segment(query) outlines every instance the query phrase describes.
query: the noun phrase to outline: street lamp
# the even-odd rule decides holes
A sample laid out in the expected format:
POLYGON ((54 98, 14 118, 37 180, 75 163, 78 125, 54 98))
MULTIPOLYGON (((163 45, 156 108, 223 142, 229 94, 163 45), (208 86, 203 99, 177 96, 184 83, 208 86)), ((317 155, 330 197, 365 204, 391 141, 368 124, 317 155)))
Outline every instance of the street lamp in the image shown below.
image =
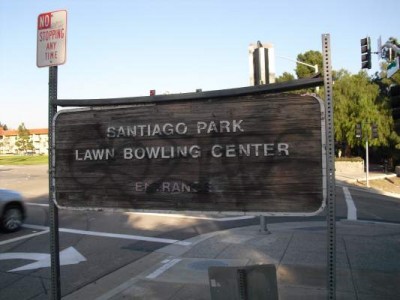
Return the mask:
MULTIPOLYGON (((276 57, 288 60, 294 62, 298 64, 301 64, 309 67, 314 68, 315 75, 316 73, 317 75, 319 71, 318 67, 318 64, 313 65, 303 62, 286 57, 282 56, 276 55, 276 57)), ((319 87, 316 87, 316 93, 320 92, 319 91, 319 87)))

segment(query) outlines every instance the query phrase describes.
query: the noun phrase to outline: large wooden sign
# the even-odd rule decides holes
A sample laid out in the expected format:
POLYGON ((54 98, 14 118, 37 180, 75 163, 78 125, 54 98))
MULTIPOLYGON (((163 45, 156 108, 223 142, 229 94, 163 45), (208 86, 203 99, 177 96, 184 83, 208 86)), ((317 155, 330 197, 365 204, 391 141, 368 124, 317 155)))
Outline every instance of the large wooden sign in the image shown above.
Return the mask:
POLYGON ((84 109, 61 110, 54 119, 55 157, 55 181, 56 203, 61 207, 174 211, 193 211, 240 212, 252 214, 315 214, 324 206, 325 189, 324 116, 322 103, 316 97, 284 94, 278 95, 253 94, 244 96, 191 100, 170 101, 145 105, 134 105, 84 109))

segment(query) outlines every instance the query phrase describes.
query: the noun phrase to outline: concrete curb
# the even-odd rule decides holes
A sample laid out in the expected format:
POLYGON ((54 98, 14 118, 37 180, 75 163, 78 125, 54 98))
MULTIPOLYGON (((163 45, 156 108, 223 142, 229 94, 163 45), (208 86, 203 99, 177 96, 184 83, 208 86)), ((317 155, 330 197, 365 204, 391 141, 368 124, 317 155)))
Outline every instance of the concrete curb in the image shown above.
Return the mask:
MULTIPOLYGON (((361 182, 365 181, 365 177, 363 177, 359 174, 348 175, 340 174, 336 174, 336 186, 346 186, 352 189, 375 194, 387 196, 400 199, 400 194, 389 192, 382 190, 371 188, 364 187, 356 185, 357 182, 361 182)), ((397 175, 393 173, 387 174, 371 173, 369 180, 383 179, 388 178, 396 177, 397 175)))
MULTIPOLYGON (((266 242, 265 246, 272 245, 267 242, 271 237, 274 241, 274 236, 259 232, 259 225, 252 225, 204 234, 185 240, 191 244, 187 246, 177 245, 169 245, 159 249, 152 253, 92 283, 73 293, 61 298, 65 300, 84 299, 95 299, 99 300, 132 298, 137 299, 149 299, 149 290, 156 288, 161 290, 168 286, 173 290, 180 292, 189 284, 196 289, 207 289, 207 283, 203 280, 194 286, 190 281, 190 274, 182 272, 182 266, 209 261, 238 263, 242 265, 251 264, 253 257, 239 255, 247 243, 246 237, 254 241, 254 237, 262 243, 266 242), (205 248, 205 245, 216 242, 215 238, 219 241, 228 241, 232 245, 237 245, 230 249, 229 254, 213 256, 202 252, 206 249, 211 252, 215 249, 205 248), (183 282, 175 282, 176 276, 183 282), (197 247, 204 249, 199 252, 197 247), (206 255, 192 255, 201 253, 206 255), (243 260, 247 258, 247 263, 243 260), (147 285, 151 283, 151 288, 147 285)), ((327 226, 326 221, 310 221, 308 222, 290 222, 269 224, 269 230, 279 236, 291 236, 295 234, 310 234, 320 236, 327 226)), ((350 231, 345 234, 353 235, 361 228, 371 228, 371 230, 381 230, 397 231, 400 224, 363 221, 342 220, 337 222, 337 229, 343 233, 343 229, 349 227, 350 231)), ((284 284, 280 287, 285 293, 289 293, 300 284, 295 282, 288 286, 284 284)), ((316 296, 312 293, 320 293, 322 287, 308 288, 309 297, 316 296)), ((338 257, 342 254, 343 249, 337 252, 338 257)), ((290 242, 301 243, 299 239, 293 242, 290 237, 290 242)), ((339 262, 342 271, 348 273, 339 262)), ((286 262, 286 266, 291 266, 290 262, 286 262)), ((318 255, 325 257, 324 252, 318 255)), ((284 262, 276 261, 279 265, 284 262)))

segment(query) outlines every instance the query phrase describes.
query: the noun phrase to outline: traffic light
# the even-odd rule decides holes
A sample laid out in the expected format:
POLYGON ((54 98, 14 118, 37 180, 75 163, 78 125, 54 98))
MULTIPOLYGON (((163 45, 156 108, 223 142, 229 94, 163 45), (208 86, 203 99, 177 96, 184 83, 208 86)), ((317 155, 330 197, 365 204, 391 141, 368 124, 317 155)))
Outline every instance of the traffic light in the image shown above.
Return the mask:
POLYGON ((361 140, 362 134, 362 128, 360 123, 357 123, 356 126, 356 130, 355 134, 356 138, 360 138, 361 140))
POLYGON ((372 137, 373 139, 378 138, 378 129, 377 124, 373 123, 372 125, 371 123, 372 137))
POLYGON ((361 39, 361 69, 371 69, 371 48, 370 37, 366 37, 366 38, 361 39))
POLYGON ((154 90, 150 90, 150 96, 155 96, 156 94, 156 90, 152 89, 154 90))

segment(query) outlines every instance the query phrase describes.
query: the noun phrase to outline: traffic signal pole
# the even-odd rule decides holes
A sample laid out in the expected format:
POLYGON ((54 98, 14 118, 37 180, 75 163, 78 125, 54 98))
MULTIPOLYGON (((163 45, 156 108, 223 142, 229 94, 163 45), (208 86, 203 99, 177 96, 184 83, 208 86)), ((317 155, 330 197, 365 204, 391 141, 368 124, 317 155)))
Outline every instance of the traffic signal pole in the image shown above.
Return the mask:
POLYGON ((368 135, 366 138, 366 184, 367 188, 371 187, 369 185, 369 150, 368 135))
MULTIPOLYGON (((362 130, 363 126, 369 125, 371 128, 372 134, 371 138, 374 139, 379 137, 377 124, 375 123, 361 122, 363 123, 360 123, 356 124, 356 131, 355 133, 357 138, 361 139, 362 137, 362 130)), ((369 135, 365 133, 365 140, 366 138, 365 146, 366 152, 365 163, 366 181, 366 185, 368 188, 370 187, 369 182, 369 138, 368 140, 369 135)))

